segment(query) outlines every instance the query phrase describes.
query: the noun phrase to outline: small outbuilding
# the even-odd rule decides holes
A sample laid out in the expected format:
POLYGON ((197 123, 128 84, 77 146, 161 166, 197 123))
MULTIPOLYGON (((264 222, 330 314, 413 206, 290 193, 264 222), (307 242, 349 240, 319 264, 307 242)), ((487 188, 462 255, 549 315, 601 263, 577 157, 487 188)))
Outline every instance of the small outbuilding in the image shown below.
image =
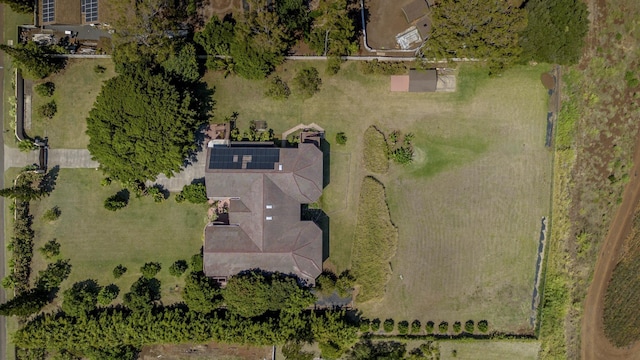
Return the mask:
POLYGON ((391 76, 391 92, 435 92, 437 87, 438 77, 437 72, 434 68, 429 70, 410 70, 408 75, 401 75, 391 76))

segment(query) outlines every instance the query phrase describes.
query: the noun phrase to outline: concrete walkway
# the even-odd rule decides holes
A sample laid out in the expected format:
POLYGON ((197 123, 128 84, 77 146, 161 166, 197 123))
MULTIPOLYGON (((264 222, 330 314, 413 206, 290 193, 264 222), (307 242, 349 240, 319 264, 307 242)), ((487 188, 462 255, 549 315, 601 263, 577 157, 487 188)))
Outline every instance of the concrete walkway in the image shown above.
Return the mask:
POLYGON ((206 149, 197 153, 196 158, 193 163, 185 167, 171 178, 167 178, 164 174, 160 174, 155 182, 147 181, 147 185, 158 184, 162 185, 167 190, 174 192, 181 191, 184 185, 190 184, 195 180, 204 180, 205 175, 206 149))
MULTIPOLYGON (((180 172, 169 178, 162 174, 158 178, 155 182, 147 182, 147 185, 160 184, 166 189, 173 192, 182 190, 183 186, 190 184, 195 180, 203 180, 205 175, 206 149, 197 153, 195 159, 192 164, 186 166, 180 172)), ((56 166, 63 168, 96 168, 99 166, 98 162, 91 160, 91 156, 88 150, 84 149, 49 149, 47 165, 49 169, 56 166)), ((11 168, 22 168, 26 166, 39 163, 39 151, 33 151, 26 153, 20 151, 16 148, 5 146, 4 147, 4 170, 11 168)))
MULTIPOLYGON (((85 149, 49 149, 48 154, 48 161, 47 165, 49 169, 57 165, 61 168, 98 168, 98 163, 92 160, 89 151, 85 149)), ((27 153, 19 151, 19 149, 10 147, 4 145, 4 170, 13 167, 21 168, 30 165, 39 163, 39 155, 38 151, 32 151, 27 153)))

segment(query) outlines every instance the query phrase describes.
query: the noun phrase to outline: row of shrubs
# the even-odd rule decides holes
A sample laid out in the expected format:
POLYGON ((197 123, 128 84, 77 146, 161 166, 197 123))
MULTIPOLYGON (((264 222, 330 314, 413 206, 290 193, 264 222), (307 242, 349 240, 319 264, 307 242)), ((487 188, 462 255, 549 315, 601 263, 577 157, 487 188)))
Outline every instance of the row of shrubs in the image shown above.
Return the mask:
MULTIPOLYGON (((208 202, 205 185, 200 183, 185 185, 182 191, 175 195, 176 202, 181 203, 185 201, 196 204, 203 204, 208 202)), ((133 190, 136 196, 137 197, 148 196, 158 203, 162 202, 168 198, 168 191, 164 190, 160 185, 155 185, 150 187, 146 187, 134 186, 133 190)), ((105 209, 112 211, 116 211, 125 208, 129 202, 129 189, 124 189, 105 199, 104 204, 105 209)), ((111 180, 107 178, 102 182, 105 186, 110 184, 111 180)))
MULTIPOLYGON (((33 255, 33 248, 34 232, 32 226, 33 217, 30 213, 29 205, 29 201, 15 196, 15 202, 12 202, 9 210, 15 214, 13 225, 13 235, 8 243, 7 250, 11 252, 11 256, 8 261, 9 265, 9 270, 8 274, 2 281, 3 288, 13 288, 15 295, 19 295, 29 289, 29 280, 31 272, 31 262, 33 255)), ((40 181, 42 176, 31 171, 31 168, 25 168, 16 179, 15 188, 31 188, 40 181)))
MULTIPOLYGON (((360 319, 360 331, 363 333, 380 331, 381 326, 385 333, 392 333, 397 328, 397 332, 401 335, 414 334, 419 334, 424 330, 427 334, 434 334, 436 331, 436 325, 433 321, 428 321, 423 329, 422 324, 418 319, 410 323, 404 320, 397 323, 397 327, 393 319, 387 319, 383 322, 379 319, 360 319)), ((440 322, 437 326, 437 333, 444 334, 450 334, 448 333, 458 334, 462 332, 472 334, 477 331, 481 333, 486 333, 489 329, 488 320, 477 321, 477 325, 473 320, 468 320, 463 324, 459 321, 454 322, 450 330, 450 326, 448 322, 444 321, 440 322)))
MULTIPOLYGON (((148 262, 143 265, 140 269, 140 271, 145 278, 150 279, 155 277, 159 273, 162 268, 161 264, 157 262, 148 262)), ((176 260, 169 268, 169 272, 172 276, 179 277, 186 272, 188 268, 188 264, 186 260, 176 260)), ((128 269, 120 263, 113 269, 112 273, 115 279, 119 278, 126 273, 128 269)))

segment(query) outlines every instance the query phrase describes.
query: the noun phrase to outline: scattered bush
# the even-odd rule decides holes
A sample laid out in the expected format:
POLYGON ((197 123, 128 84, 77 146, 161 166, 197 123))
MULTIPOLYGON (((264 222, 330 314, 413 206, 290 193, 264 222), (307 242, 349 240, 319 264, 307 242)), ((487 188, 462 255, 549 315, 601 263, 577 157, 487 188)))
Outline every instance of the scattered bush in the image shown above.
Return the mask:
POLYGON ((104 187, 109 186, 111 185, 112 181, 109 177, 106 177, 102 179, 100 184, 104 187))
POLYGON ((364 134, 364 148, 363 157, 365 168, 374 173, 386 173, 388 170, 388 155, 387 153, 388 149, 384 134, 375 126, 369 126, 364 134))
POLYGON ((430 321, 428 321, 425 325, 425 332, 428 334, 432 334, 434 330, 434 326, 435 326, 434 322, 430 321))
POLYGON ((45 82, 35 86, 35 90, 37 94, 43 97, 51 97, 54 93, 56 88, 54 83, 52 82, 45 82))
POLYGON ((444 321, 439 324, 439 331, 442 335, 443 334, 447 333, 449 329, 449 323, 444 321))
POLYGON ((469 333, 473 333, 475 329, 475 325, 473 320, 467 320, 465 324, 465 332, 469 333))
POLYGON ((157 203, 163 202, 165 199, 165 195, 159 186, 160 185, 156 185, 152 186, 147 189, 147 194, 152 197, 153 201, 157 203))
POLYGON ((55 100, 53 100, 49 102, 42 105, 38 108, 38 114, 42 117, 50 119, 54 117, 57 112, 57 106, 55 100))
POLYGON ((385 332, 389 333, 393 331, 395 327, 395 324, 393 319, 386 319, 383 324, 383 328, 385 332))
POLYGON ((398 331, 401 335, 405 335, 408 333, 409 329, 409 325, 408 321, 404 320, 398 323, 398 331))
POLYGON ((337 56, 332 56, 328 58, 327 64, 326 73, 330 75, 334 75, 338 73, 340 70, 342 62, 341 58, 337 56))
POLYGON ((157 262, 148 262, 143 265, 140 269, 140 270, 142 274, 145 278, 150 279, 154 278, 161 269, 161 264, 157 262))
POLYGON ((39 250, 42 255, 47 259, 50 259, 55 257, 59 255, 60 253, 60 245, 56 240, 56 238, 45 243, 39 250))
POLYGON ((374 331, 374 332, 379 330, 380 328, 381 323, 380 319, 376 318, 371 321, 371 330, 374 331))
POLYGON ((47 221, 48 222, 52 222, 56 220, 60 217, 61 213, 61 211, 58 206, 54 206, 53 208, 47 210, 43 215, 43 220, 47 221))
POLYGON ((93 69, 96 74, 101 74, 105 73, 106 69, 107 68, 101 65, 95 65, 93 69))
POLYGON ((462 326, 461 327, 461 322, 457 321, 453 323, 453 332, 457 334, 458 333, 460 333, 462 326))
POLYGON ((370 331, 371 329, 371 321, 368 319, 364 318, 360 318, 359 322, 359 326, 360 332, 365 333, 370 331))
POLYGON ((180 202, 185 200, 195 204, 203 204, 208 202, 208 197, 207 197, 205 185, 201 183, 197 183, 195 184, 185 185, 179 195, 176 196, 176 201, 180 202), (177 199, 180 197, 182 199, 177 199))
POLYGON ((295 87, 297 91, 304 100, 311 97, 320 90, 320 87, 322 83, 318 70, 314 67, 305 67, 300 70, 293 79, 295 87))
POLYGON ((108 305, 115 299, 116 299, 119 294, 120 290, 117 285, 111 284, 110 285, 103 287, 100 291, 98 295, 97 300, 99 304, 104 306, 108 305))
POLYGON ((394 75, 403 74, 407 73, 407 67, 404 62, 381 62, 376 59, 370 61, 363 61, 359 62, 359 68, 361 73, 366 75, 370 74, 387 75, 394 75))
POLYGON ((485 333, 488 331, 488 321, 486 320, 482 320, 477 323, 477 327, 480 332, 485 333))
POLYGON ((414 320, 411 324, 411 334, 416 334, 420 332, 421 328, 421 322, 418 320, 414 320))
POLYGON ((354 276, 350 274, 349 270, 345 270, 339 276, 335 283, 335 287, 337 292, 339 296, 344 297, 349 296, 355 284, 355 280, 356 280, 354 276))
POLYGON ((286 99, 290 96, 291 92, 289 87, 287 83, 282 80, 279 76, 275 76, 270 80, 266 91, 265 92, 265 96, 278 100, 282 100, 286 99))
POLYGON ((336 135, 336 143, 340 145, 345 145, 347 141, 347 137, 345 133, 343 132, 338 132, 336 135))
POLYGON ((390 154, 390 158, 396 162, 402 165, 408 164, 412 162, 413 158, 413 151, 411 148, 405 147, 400 147, 400 148, 393 150, 390 154))
POLYGON ((316 279, 316 289, 322 294, 327 295, 331 295, 336 289, 336 276, 332 273, 328 272, 324 272, 316 279))
POLYGON ((627 86, 630 88, 634 88, 637 87, 640 83, 640 82, 633 71, 627 71, 625 74, 625 81, 627 82, 627 86))
POLYGON ((188 267, 187 261, 183 260, 178 260, 171 265, 169 269, 169 273, 173 276, 179 277, 180 276, 184 273, 185 273, 188 267))
POLYGON ((113 270, 113 274, 114 278, 118 279, 119 278, 126 273, 127 269, 126 267, 121 264, 118 264, 113 270))
POLYGON ((104 203, 104 208, 110 211, 116 211, 126 207, 128 204, 128 196, 126 196, 122 190, 106 199, 104 203))
POLYGON ((21 152, 30 152, 38 148, 38 147, 33 141, 26 139, 22 141, 19 141, 18 143, 18 147, 21 152))

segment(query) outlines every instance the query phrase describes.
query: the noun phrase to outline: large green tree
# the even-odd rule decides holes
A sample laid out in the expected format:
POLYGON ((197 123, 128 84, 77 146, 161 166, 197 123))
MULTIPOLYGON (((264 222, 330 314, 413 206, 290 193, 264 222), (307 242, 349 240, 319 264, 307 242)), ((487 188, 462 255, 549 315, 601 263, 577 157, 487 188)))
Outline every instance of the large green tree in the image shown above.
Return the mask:
POLYGON ((52 57, 48 54, 60 52, 56 47, 42 46, 30 41, 25 44, 18 44, 15 46, 11 46, 0 44, 0 49, 11 57, 18 67, 25 71, 27 76, 38 79, 46 77, 64 68, 65 64, 64 59, 52 57))
POLYGON ((309 45, 318 55, 336 56, 349 55, 357 51, 358 47, 357 38, 353 21, 349 14, 349 4, 347 0, 320 0, 318 7, 316 11, 317 15, 314 20, 309 38, 309 45))
POLYGON ((201 271, 192 271, 187 276, 185 280, 185 285, 182 294, 184 300, 190 310, 202 313, 209 313, 219 307, 222 301, 220 288, 218 282, 208 277, 201 271))
POLYGON ((433 22, 433 29, 429 39, 425 43, 422 49, 424 56, 429 59, 474 58, 487 61, 491 67, 492 72, 497 72, 519 59, 521 49, 518 43, 518 33, 523 30, 526 25, 525 11, 516 6, 511 1, 497 0, 441 0, 433 10, 432 16, 433 22))
POLYGON ((86 280, 84 281, 74 283, 71 288, 64 291, 62 310, 69 315, 76 317, 82 316, 96 308, 100 287, 95 280, 86 280))
POLYGON ((249 271, 237 275, 230 278, 223 293, 227 308, 233 313, 245 317, 257 317, 268 311, 281 311, 291 313, 298 313, 315 302, 315 296, 307 289, 300 286, 295 278, 278 274, 264 274, 257 271, 249 271))
POLYGON ((522 57, 524 61, 532 60, 560 64, 564 65, 577 63, 580 57, 589 25, 587 5, 583 0, 558 0, 554 1, 536 0, 529 0, 525 7, 528 13, 528 20, 527 27, 521 32, 520 41, 523 51, 522 57))
POLYGON ((87 133, 90 138, 88 148, 94 160, 100 162, 100 167, 109 177, 125 182, 152 180, 160 173, 170 176, 179 171, 189 153, 195 149, 195 132, 200 124, 197 113, 194 109, 197 105, 192 95, 186 90, 176 87, 171 81, 170 77, 161 72, 156 73, 145 64, 124 65, 123 72, 105 83, 87 119, 87 133))

